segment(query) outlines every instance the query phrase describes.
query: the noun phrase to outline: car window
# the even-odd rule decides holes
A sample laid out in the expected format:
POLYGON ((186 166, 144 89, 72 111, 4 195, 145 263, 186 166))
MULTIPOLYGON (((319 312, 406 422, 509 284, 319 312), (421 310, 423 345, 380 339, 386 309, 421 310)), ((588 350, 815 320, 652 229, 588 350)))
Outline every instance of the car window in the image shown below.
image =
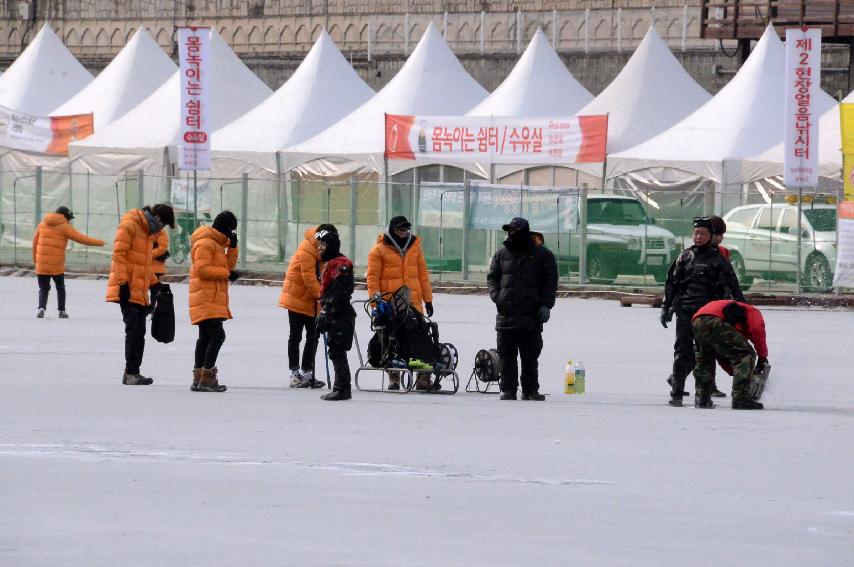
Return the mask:
POLYGON ((619 225, 639 225, 646 224, 648 220, 646 213, 641 203, 635 200, 623 199, 597 199, 588 201, 588 223, 597 223, 619 225))
POLYGON ((810 209, 804 209, 803 213, 807 220, 808 220, 814 231, 836 231, 836 210, 833 208, 812 208, 810 209))
POLYGON ((728 228, 729 228, 733 225, 743 225, 741 226, 732 228, 738 228, 745 229, 750 227, 757 213, 758 209, 757 207, 751 207, 731 212, 726 221, 728 228))
POLYGON ((779 229, 780 232, 786 234, 797 234, 797 210, 793 208, 786 208, 783 214, 781 223, 779 229))
POLYGON ((762 207, 759 217, 756 229, 775 230, 785 207, 782 206, 772 207, 762 207))

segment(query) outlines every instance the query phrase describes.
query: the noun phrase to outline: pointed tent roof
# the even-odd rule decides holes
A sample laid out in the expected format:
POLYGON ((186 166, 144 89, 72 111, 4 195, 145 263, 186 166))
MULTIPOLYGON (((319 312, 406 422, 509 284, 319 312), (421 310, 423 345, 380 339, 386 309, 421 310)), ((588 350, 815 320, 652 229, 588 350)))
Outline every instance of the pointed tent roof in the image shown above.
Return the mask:
MULTIPOLYGON (((94 154, 130 156, 161 161, 163 148, 168 146, 172 152, 176 152, 180 131, 180 82, 179 71, 175 71, 170 78, 148 97, 122 117, 85 140, 69 144, 69 155, 76 160, 94 154)), ((273 92, 245 66, 215 30, 211 34, 210 125, 210 130, 214 131, 259 104, 273 92)), ((101 159, 88 164, 95 172, 118 172, 137 165, 140 160, 117 159, 101 159)))
POLYGON ((51 111, 51 115, 58 116, 93 112, 96 132, 105 127, 137 105, 160 86, 176 71, 176 67, 172 61, 160 47, 144 27, 140 26, 132 38, 103 71, 89 84, 69 100, 51 111))
POLYGON ((629 60, 617 76, 597 97, 577 113, 583 115, 608 114, 608 153, 618 152, 639 144, 666 130, 710 100, 712 96, 691 78, 652 26, 629 60))
POLYGON ((308 139, 331 126, 376 94, 358 75, 341 54, 328 33, 324 30, 295 72, 275 93, 253 109, 213 133, 212 147, 217 158, 236 158, 265 167, 275 167, 275 152, 308 139))
POLYGON ((581 85, 569 71, 551 45, 542 30, 538 28, 525 51, 508 76, 490 95, 466 114, 474 116, 482 115, 505 116, 564 116, 576 114, 582 107, 593 99, 589 91, 581 85))
MULTIPOLYGON (((333 157, 355 162, 375 171, 382 171, 385 132, 384 113, 423 115, 463 115, 488 94, 465 70, 445 42, 432 22, 405 64, 390 82, 378 93, 364 104, 334 125, 307 141, 290 147, 283 152, 286 159, 286 170, 319 158, 333 157)), ((332 167, 324 170, 323 174, 337 174, 341 169, 332 167)), ((415 162, 406 162, 411 166, 415 162)))
MULTIPOLYGON (((741 182, 740 167, 724 167, 724 162, 741 160, 759 153, 779 143, 783 136, 783 123, 781 119, 784 103, 785 48, 770 24, 748 59, 732 80, 711 100, 681 121, 664 132, 636 146, 608 156, 608 178, 633 171, 658 167, 672 168, 724 184, 741 182)), ((822 90, 817 103, 819 112, 823 113, 836 103, 822 90)))
POLYGON ((3 74, 0 78, 0 105, 20 111, 34 114, 45 115, 75 94, 92 81, 93 77, 67 49, 51 28, 46 22, 29 45, 3 74))

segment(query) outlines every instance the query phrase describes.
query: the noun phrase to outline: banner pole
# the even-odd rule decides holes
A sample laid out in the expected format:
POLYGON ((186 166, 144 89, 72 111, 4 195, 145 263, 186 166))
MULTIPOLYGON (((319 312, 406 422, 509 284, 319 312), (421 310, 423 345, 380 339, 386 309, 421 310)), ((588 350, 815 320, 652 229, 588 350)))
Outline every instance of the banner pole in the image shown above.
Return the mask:
POLYGON ((802 213, 802 187, 798 186, 798 193, 797 216, 797 254, 796 283, 795 292, 800 295, 801 291, 801 281, 802 273, 801 269, 802 253, 802 221, 801 217, 802 213))
POLYGON ((197 178, 197 171, 195 168, 193 171, 193 178, 194 200, 194 211, 193 228, 194 232, 198 227, 198 211, 197 178))

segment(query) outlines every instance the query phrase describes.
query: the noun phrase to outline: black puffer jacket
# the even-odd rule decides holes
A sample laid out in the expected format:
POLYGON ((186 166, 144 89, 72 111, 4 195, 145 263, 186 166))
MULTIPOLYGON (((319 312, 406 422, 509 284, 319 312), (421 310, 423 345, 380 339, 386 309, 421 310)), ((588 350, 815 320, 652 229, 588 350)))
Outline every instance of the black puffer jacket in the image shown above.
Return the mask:
POLYGON ((326 333, 328 347, 349 350, 352 346, 356 314, 350 302, 354 288, 353 264, 346 256, 341 255, 328 261, 324 267, 321 280, 320 312, 317 319, 317 333, 326 333))
POLYGON ((700 247, 692 246, 683 251, 670 267, 665 285, 665 295, 664 304, 678 310, 693 313, 710 301, 721 299, 734 299, 741 302, 745 300, 730 262, 722 256, 716 247, 706 245, 700 247))
POLYGON ((490 297, 497 307, 496 330, 525 330, 541 332, 543 327, 539 319, 538 312, 541 306, 552 308, 555 303, 558 280, 557 265, 553 254, 543 245, 536 242, 529 232, 526 238, 518 242, 508 238, 492 258, 487 278, 490 297))

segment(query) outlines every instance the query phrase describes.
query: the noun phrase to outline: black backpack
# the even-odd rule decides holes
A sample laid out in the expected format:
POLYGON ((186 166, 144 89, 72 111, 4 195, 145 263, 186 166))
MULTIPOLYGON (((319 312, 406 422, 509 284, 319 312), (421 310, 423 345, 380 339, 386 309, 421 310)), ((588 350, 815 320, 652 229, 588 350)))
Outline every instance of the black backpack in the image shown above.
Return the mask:
POLYGON ((152 314, 151 335, 157 341, 163 343, 169 343, 174 340, 175 332, 175 319, 173 295, 169 284, 160 284, 159 288, 154 298, 154 305, 152 314))

